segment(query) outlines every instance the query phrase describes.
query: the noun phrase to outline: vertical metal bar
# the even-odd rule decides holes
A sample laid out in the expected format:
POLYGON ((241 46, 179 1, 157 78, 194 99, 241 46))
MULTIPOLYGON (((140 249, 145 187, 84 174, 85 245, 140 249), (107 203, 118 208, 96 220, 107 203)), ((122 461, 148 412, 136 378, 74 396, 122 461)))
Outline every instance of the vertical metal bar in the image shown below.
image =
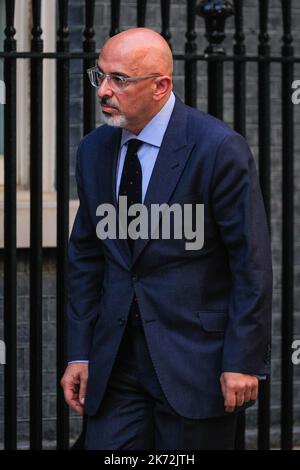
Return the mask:
MULTIPOLYGON (((234 126, 237 132, 245 136, 246 134, 246 61, 234 61, 234 126)), ((243 30, 243 0, 234 0, 234 9, 235 31, 234 37, 235 41, 233 48, 234 55, 238 57, 246 56, 246 48, 244 42, 245 36, 243 30)), ((246 446, 245 437, 245 431, 246 423, 245 412, 238 413, 238 416, 235 445, 235 450, 244 450, 246 446)))
POLYGON ((213 115, 221 119, 223 118, 223 63, 222 56, 226 54, 222 44, 226 36, 225 31, 226 19, 233 14, 233 9, 231 4, 226 1, 211 2, 210 0, 202 0, 196 9, 196 13, 203 17, 205 21, 206 33, 205 35, 209 42, 205 52, 208 59, 207 73, 208 87, 208 112, 213 115))
MULTIPOLYGON (((6 356, 6 363, 4 373, 5 386, 4 415, 5 422, 4 427, 4 445, 6 450, 16 450, 17 440, 17 361, 16 347, 17 343, 16 328, 16 288, 17 284, 16 233, 16 59, 5 57, 4 62, 4 81, 6 85, 6 98, 4 128, 4 245, 5 249, 4 254, 4 339, 8 353, 6 356)), ((14 22, 15 1, 6 0, 6 23, 4 47, 5 52, 16 52, 16 46, 14 22)))
MULTIPOLYGON (((91 87, 86 70, 94 65, 94 59, 83 59, 83 89, 84 93, 83 106, 84 135, 91 131, 95 126, 95 93, 93 88, 91 87)), ((85 28, 83 34, 84 38, 83 45, 83 51, 88 53, 95 52, 95 40, 93 39, 95 34, 94 28, 94 24, 95 0, 85 0, 85 28)))
MULTIPOLYGON (((246 135, 246 61, 235 61, 234 64, 234 124, 235 130, 244 136, 246 135)), ((244 43, 245 37, 243 30, 243 0, 234 0, 235 20, 235 36, 234 34, 235 43, 233 48, 235 56, 242 57, 246 55, 246 47, 244 43)))
POLYGON ((166 40, 172 50, 172 48, 170 41, 170 40, 172 36, 169 28, 170 24, 170 0, 161 0, 161 9, 162 27, 161 36, 166 40))
POLYGON ((146 16, 147 0, 137 0, 137 26, 140 27, 144 27, 145 25, 146 16))
MULTIPOLYGON (((197 60, 185 60, 185 103, 190 106, 197 107, 197 60)), ((195 30, 196 6, 196 0, 192 0, 187 3, 187 30, 186 35, 187 41, 185 45, 185 53, 187 57, 191 56, 197 53, 197 44, 196 42, 197 34, 195 30)))
MULTIPOLYGON (((222 60, 215 60, 211 61, 208 61, 207 69, 208 91, 208 113, 213 115, 221 120, 223 117, 223 98, 224 94, 223 89, 223 64, 222 60)), ((212 53, 217 57, 218 54, 212 53)))
MULTIPOLYGON (((259 158, 260 180, 267 213, 270 217, 270 63, 267 61, 260 61, 258 67, 258 86, 259 122, 259 158)), ((258 55, 262 58, 269 59, 270 53, 269 36, 267 32, 268 14, 268 0, 259 0, 260 24, 259 44, 258 49, 258 55)))
MULTIPOLYGON (((259 152, 259 173, 260 181, 268 222, 270 228, 270 131, 270 63, 267 61, 260 61, 258 65, 258 98, 259 152)), ((259 393, 258 420, 258 449, 263 449, 268 450, 270 447, 270 379, 265 380, 260 382, 259 393)), ((268 26, 268 10, 269 4, 268 0, 259 0, 259 19, 260 27, 258 51, 258 55, 262 58, 268 59, 270 55, 269 37, 267 32, 268 26)))
MULTIPOLYGON (((88 68, 94 65, 94 59, 83 59, 83 78, 84 88, 83 111, 84 131, 84 135, 91 131, 95 126, 95 95, 94 90, 91 86, 86 71, 88 68)), ((93 39, 95 34, 94 25, 95 1, 85 0, 85 28, 83 34, 85 38, 83 42, 83 52, 95 52, 95 40, 93 39)), ((75 449, 76 447, 83 448, 84 444, 86 423, 84 418, 82 432, 78 440, 72 448, 75 449)))
POLYGON ((113 36, 119 33, 120 31, 119 27, 120 21, 120 0, 111 0, 111 23, 110 36, 113 36))
MULTIPOLYGON (((69 232, 69 59, 59 59, 57 65, 57 118, 56 139, 57 159, 56 163, 57 207, 57 268, 56 275, 57 283, 56 287, 57 305, 57 316, 56 320, 57 324, 57 449, 68 449, 69 445, 69 411, 64 399, 63 391, 60 385, 60 380, 64 372, 66 361, 67 327, 66 318, 67 292, 67 273, 68 265, 67 252, 69 232)), ((58 3, 58 18, 59 22, 57 46, 57 52, 69 52, 68 7, 68 0, 60 0, 58 3)))
MULTIPOLYGON (((293 449, 293 365, 291 359, 291 346, 293 339, 293 320, 294 300, 293 296, 294 276, 293 270, 294 262, 294 237, 293 235, 294 227, 294 127, 293 104, 291 100, 291 86, 293 81, 294 69, 294 65, 292 61, 282 62, 282 188, 284 188, 282 192, 282 303, 281 307, 282 311, 282 346, 281 405, 281 449, 293 449)), ((291 0, 282 0, 283 36, 282 56, 290 59, 293 57, 294 51, 292 44, 293 38, 291 34, 291 0)))
POLYGON ((238 412, 236 431, 235 439, 234 450, 245 450, 246 447, 245 436, 246 419, 245 412, 238 412))
MULTIPOLYGON (((43 58, 33 58, 31 62, 31 92, 30 129, 30 449, 42 449, 42 215, 42 151, 43 137, 42 132, 43 64, 43 58)), ((40 26, 41 14, 41 0, 32 0, 32 8, 33 26, 32 30, 31 51, 38 52, 43 52, 43 42, 41 38, 42 30, 40 26)))

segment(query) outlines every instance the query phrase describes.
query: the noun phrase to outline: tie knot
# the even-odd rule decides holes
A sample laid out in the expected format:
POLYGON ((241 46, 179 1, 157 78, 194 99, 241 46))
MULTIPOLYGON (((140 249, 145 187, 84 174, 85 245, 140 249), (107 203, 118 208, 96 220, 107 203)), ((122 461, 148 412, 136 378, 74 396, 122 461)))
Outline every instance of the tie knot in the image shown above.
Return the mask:
POLYGON ((129 154, 135 154, 138 150, 140 146, 141 146, 143 142, 137 139, 130 139, 132 140, 128 141, 127 152, 129 154))

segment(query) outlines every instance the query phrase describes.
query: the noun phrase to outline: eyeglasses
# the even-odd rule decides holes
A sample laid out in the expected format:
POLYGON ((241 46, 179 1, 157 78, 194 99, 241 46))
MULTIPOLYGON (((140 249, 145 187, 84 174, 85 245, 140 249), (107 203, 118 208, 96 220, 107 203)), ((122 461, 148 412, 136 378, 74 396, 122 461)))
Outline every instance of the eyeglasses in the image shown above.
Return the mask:
POLYGON ((106 73, 101 72, 97 66, 87 69, 87 72, 91 83, 93 87, 99 88, 105 79, 106 77, 109 84, 113 91, 119 92, 126 88, 130 83, 132 83, 149 78, 158 77, 162 75, 158 74, 151 74, 135 77, 125 77, 114 73, 110 74, 109 73, 105 74, 106 73))

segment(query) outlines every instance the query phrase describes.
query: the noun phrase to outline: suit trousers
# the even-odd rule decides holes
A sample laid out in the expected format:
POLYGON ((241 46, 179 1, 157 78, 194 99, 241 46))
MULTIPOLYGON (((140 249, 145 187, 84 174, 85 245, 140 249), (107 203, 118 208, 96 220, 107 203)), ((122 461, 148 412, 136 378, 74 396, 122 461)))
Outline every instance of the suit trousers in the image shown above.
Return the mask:
POLYGON ((85 449, 90 450, 201 450, 234 449, 237 413, 206 419, 189 419, 181 416, 172 409, 167 400, 161 387, 150 356, 136 300, 134 299, 124 334, 112 372, 102 402, 96 415, 87 418, 85 449))

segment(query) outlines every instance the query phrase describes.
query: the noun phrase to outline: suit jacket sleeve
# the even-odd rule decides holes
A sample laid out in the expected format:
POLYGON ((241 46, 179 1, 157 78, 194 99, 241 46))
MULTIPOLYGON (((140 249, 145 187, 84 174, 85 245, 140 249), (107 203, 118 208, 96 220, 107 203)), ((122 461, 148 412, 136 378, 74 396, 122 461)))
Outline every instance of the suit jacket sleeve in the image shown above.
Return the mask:
POLYGON ((232 278, 232 286, 229 304, 229 317, 224 339, 223 359, 222 370, 227 371, 262 375, 270 373, 271 316, 272 302, 272 270, 269 234, 265 211, 254 160, 245 139, 237 134, 226 137, 220 145, 217 153, 212 181, 212 205, 215 219, 219 228, 221 237, 227 249, 230 269, 232 278))
POLYGON ((101 240, 98 239, 87 208, 81 169, 81 154, 82 142, 78 149, 77 156, 76 177, 79 201, 80 204, 77 212, 69 242, 68 257, 69 255, 68 296, 68 304, 67 308, 68 324, 68 361, 83 360, 88 360, 92 340, 93 328, 99 312, 104 269, 104 259, 102 249, 101 240))

